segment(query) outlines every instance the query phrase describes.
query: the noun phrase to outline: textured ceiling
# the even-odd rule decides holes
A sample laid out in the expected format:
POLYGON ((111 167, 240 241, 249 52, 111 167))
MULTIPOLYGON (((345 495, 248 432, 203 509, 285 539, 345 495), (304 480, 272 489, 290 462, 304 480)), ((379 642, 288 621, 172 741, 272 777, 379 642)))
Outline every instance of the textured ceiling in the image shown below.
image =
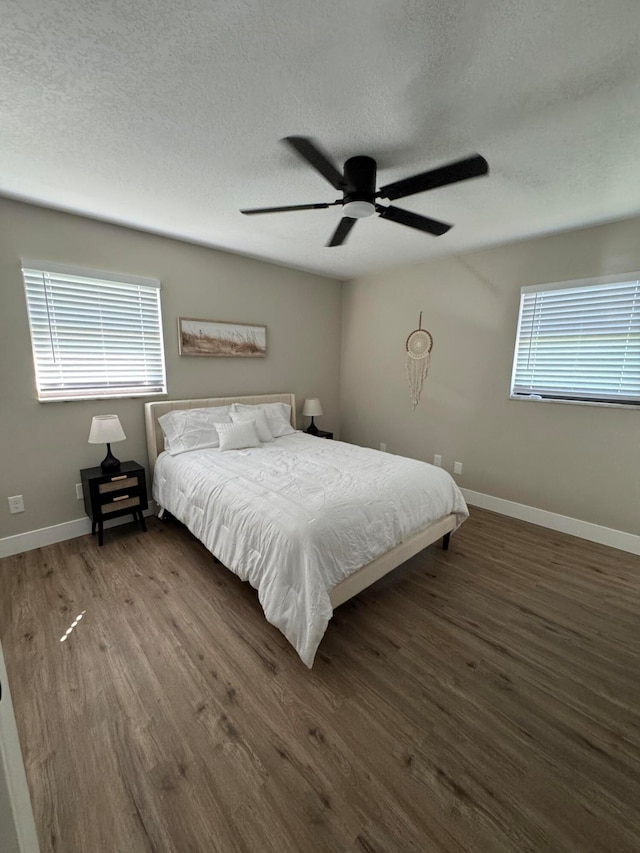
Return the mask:
POLYGON ((640 213, 640 2, 633 0, 204 0, 3 0, 0 21, 0 193, 342 278, 374 269, 640 213), (379 161, 379 185, 478 151, 490 161, 491 176, 399 200, 397 205, 456 224, 448 234, 438 239, 374 217, 358 223, 345 247, 323 247, 339 219, 339 208, 253 217, 242 217, 238 208, 335 200, 336 191, 277 140, 286 135, 316 137, 338 163, 355 154, 369 154, 379 161))

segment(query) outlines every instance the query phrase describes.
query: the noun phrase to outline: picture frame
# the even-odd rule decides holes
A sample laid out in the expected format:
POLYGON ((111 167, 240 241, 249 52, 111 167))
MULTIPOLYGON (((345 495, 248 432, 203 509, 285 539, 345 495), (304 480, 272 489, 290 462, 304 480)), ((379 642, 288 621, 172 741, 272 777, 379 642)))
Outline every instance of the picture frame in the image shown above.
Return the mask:
POLYGON ((226 321, 207 320, 185 317, 178 317, 179 356, 265 358, 267 352, 266 325, 238 323, 226 321))

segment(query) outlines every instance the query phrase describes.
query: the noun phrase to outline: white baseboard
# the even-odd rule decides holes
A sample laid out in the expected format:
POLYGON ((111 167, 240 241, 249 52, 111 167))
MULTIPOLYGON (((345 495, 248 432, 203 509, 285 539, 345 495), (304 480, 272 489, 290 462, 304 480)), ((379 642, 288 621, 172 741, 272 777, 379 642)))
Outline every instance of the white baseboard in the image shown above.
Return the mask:
POLYGON ((462 488, 461 490, 468 504, 544 527, 635 554, 640 555, 640 536, 555 513, 471 490, 462 488))
MULTIPOLYGON (((490 510, 494 512, 631 553, 640 555, 640 536, 595 524, 471 490, 462 488, 461 490, 468 504, 490 510)), ((87 534, 91 532, 91 522, 87 516, 67 522, 0 539, 0 558, 27 551, 87 534)), ((105 523, 105 529, 132 521, 128 515, 105 523)), ((154 502, 150 501, 149 508, 144 514, 148 516, 158 512, 154 502)))
MULTIPOLYGON (((86 516, 81 518, 59 524, 22 533, 0 539, 0 558, 24 552, 91 533, 91 520, 86 516)), ((104 529, 132 522, 132 516, 124 516, 104 522, 104 529)), ((155 503, 150 500, 149 507, 144 513, 146 517, 155 514, 156 510, 155 503)))

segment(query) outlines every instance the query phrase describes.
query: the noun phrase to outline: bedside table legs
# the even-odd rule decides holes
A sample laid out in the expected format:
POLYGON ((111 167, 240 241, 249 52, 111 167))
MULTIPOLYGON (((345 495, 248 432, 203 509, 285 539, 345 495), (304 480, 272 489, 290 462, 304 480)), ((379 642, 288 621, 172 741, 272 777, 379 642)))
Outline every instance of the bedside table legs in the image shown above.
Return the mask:
POLYGON ((91 533, 93 537, 96 532, 96 527, 98 530, 98 545, 101 546, 103 545, 103 521, 92 521, 92 528, 91 533))
POLYGON ((98 545, 101 546, 103 545, 103 525, 102 521, 92 521, 92 528, 91 533, 93 537, 96 533, 96 529, 98 529, 98 545))
MULTIPOLYGON (((98 545, 103 546, 103 523, 102 519, 97 521, 92 521, 92 527, 91 534, 95 535, 97 527, 98 533, 98 545)), ((132 513, 134 521, 138 521, 143 532, 147 532, 146 522, 142 510, 137 510, 132 513)))

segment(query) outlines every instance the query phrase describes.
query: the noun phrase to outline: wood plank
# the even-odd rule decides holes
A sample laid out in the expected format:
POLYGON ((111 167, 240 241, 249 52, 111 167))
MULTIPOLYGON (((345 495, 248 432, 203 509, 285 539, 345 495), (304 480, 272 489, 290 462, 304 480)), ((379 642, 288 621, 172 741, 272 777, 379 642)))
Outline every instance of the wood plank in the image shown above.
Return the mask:
POLYGON ((264 620, 255 592, 223 567, 177 522, 153 522, 145 535, 132 524, 112 529, 103 549, 89 536, 0 560, 0 627, 42 851, 154 851, 293 851, 508 851, 630 851, 640 849, 640 692, 637 662, 640 651, 640 558, 476 509, 445 551, 431 547, 336 611, 311 672, 306 669, 279 631, 264 620))

